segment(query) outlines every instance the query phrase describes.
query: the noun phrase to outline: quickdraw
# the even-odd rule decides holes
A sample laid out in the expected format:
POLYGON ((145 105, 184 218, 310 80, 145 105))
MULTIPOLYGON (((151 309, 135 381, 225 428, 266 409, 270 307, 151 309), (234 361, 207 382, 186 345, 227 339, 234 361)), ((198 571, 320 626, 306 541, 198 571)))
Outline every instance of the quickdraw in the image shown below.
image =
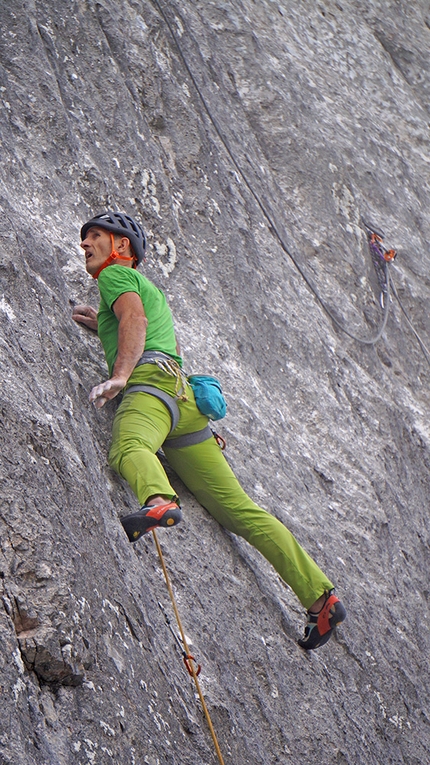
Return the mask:
MULTIPOLYGON (((184 651, 180 640, 176 634, 172 627, 171 622, 161 602, 157 602, 163 614, 165 621, 171 632, 176 642, 182 653, 183 657, 183 661, 187 670, 192 677, 193 675, 193 668, 189 661, 197 663, 195 657, 185 651, 184 651)), ((195 673, 196 678, 200 673, 202 668, 200 664, 198 664, 195 673)))
POLYGON ((397 252, 393 249, 387 250, 382 246, 383 238, 374 232, 371 232, 369 238, 369 242, 378 253, 384 260, 388 262, 392 262, 395 258, 397 256, 397 252))
POLYGON ((201 665, 199 664, 198 663, 197 668, 193 673, 193 668, 191 664, 188 662, 192 661, 196 663, 196 662, 195 658, 190 654, 186 654, 184 651, 183 656, 183 661, 187 670, 192 677, 194 676, 194 672, 196 677, 198 677, 201 671, 201 665))
POLYGON ((226 439, 225 439, 211 428, 213 436, 221 450, 224 451, 226 447, 226 439))
POLYGON ((377 278, 381 291, 380 301, 383 308, 388 289, 388 277, 387 268, 388 264, 393 262, 397 255, 396 250, 392 249, 387 250, 384 246, 383 241, 383 236, 382 232, 377 232, 362 220, 367 233, 369 248, 377 278))

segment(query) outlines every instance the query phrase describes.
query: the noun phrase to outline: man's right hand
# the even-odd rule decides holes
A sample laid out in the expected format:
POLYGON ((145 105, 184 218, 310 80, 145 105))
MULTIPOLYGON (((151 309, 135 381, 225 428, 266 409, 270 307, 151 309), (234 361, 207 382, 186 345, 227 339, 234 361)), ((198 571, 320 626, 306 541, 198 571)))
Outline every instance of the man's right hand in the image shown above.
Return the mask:
POLYGON ((105 403, 118 395, 124 388, 127 383, 127 377, 113 377, 108 380, 94 387, 91 391, 89 397, 90 402, 98 409, 104 406, 105 403))
POLYGON ((72 315, 72 319, 78 323, 81 323, 93 330, 97 332, 98 326, 97 315, 97 311, 93 307, 84 305, 78 305, 73 308, 72 315))

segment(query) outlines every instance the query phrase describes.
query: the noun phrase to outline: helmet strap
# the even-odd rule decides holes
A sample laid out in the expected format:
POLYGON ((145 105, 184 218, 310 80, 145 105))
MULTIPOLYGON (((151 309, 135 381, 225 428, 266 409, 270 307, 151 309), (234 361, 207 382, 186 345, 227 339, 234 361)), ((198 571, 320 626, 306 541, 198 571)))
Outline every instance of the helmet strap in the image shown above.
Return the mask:
POLYGON ((133 261, 134 263, 133 267, 135 267, 136 257, 134 254, 132 257, 120 255, 115 249, 114 240, 114 235, 110 231, 111 245, 112 250, 108 257, 93 276, 94 279, 97 279, 102 270, 111 264, 116 260, 129 261, 133 261))

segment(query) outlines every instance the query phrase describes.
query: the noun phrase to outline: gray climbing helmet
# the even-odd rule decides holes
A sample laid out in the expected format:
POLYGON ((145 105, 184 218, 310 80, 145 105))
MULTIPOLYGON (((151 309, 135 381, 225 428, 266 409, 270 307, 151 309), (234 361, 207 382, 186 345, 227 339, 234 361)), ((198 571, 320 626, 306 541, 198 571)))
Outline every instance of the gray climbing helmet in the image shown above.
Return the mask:
POLYGON ((98 226, 112 233, 121 235, 127 237, 130 241, 133 251, 137 259, 137 266, 145 259, 146 239, 145 234, 142 228, 135 220, 125 213, 117 212, 106 212, 97 215, 92 218, 83 225, 80 233, 82 242, 85 239, 87 232, 91 227, 98 226))

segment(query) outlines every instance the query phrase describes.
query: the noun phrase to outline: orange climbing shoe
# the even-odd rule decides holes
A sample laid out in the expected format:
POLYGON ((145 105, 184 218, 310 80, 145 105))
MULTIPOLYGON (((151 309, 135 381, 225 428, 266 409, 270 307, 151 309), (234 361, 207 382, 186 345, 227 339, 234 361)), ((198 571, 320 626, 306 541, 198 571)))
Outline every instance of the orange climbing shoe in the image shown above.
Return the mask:
POLYGON ((170 527, 178 524, 182 518, 182 514, 179 506, 174 502, 151 506, 144 506, 138 511, 122 518, 121 522, 130 542, 136 542, 141 536, 158 527, 170 527))
POLYGON ((308 621, 305 627, 305 634, 303 639, 298 640, 298 644, 303 648, 309 650, 318 648, 327 643, 333 633, 334 628, 346 618, 346 610, 341 602, 334 593, 333 589, 326 594, 326 599, 324 604, 318 613, 308 612, 308 621))

